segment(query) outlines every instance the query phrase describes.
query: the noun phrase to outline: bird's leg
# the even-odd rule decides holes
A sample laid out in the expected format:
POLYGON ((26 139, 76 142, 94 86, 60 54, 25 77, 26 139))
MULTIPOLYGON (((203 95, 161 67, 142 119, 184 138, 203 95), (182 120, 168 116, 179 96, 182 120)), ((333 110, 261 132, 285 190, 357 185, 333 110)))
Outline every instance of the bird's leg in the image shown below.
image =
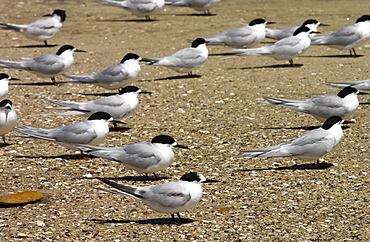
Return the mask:
POLYGON ((45 47, 46 46, 48 46, 47 40, 44 40, 45 47))
POLYGON ((289 62, 291 66, 292 67, 296 67, 294 64, 293 60, 291 60, 293 59, 289 60, 289 62))
POLYGON ((188 74, 189 77, 193 77, 193 74, 191 70, 188 74))
POLYGON ((55 77, 51 77, 51 79, 54 85, 58 85, 55 79, 55 77))
POLYGON ((204 15, 211 15, 210 10, 208 9, 207 10, 206 9, 204 13, 206 14, 204 15))
POLYGON ((154 178, 157 180, 159 180, 160 177, 155 173, 153 171, 154 178))
POLYGON ((176 213, 178 217, 180 222, 182 222, 182 220, 179 212, 177 213, 176 213))
POLYGON ((146 17, 145 15, 146 21, 151 21, 151 19, 149 15, 147 15, 146 17))
POLYGON ((6 136, 2 136, 3 140, 3 145, 1 146, 6 146, 10 144, 6 142, 5 137, 6 136))
POLYGON ((89 156, 85 156, 85 155, 82 150, 80 151, 82 159, 85 160, 89 160, 92 158, 89 156))

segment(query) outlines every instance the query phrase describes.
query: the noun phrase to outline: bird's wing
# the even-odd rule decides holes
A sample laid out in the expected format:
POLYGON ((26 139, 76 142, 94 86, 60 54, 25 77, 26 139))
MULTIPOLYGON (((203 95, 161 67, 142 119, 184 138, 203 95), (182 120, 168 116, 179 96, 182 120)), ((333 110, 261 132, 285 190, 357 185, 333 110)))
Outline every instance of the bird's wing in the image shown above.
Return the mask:
POLYGON ((148 189, 142 191, 138 190, 137 192, 143 196, 147 201, 154 202, 166 207, 175 207, 182 206, 191 200, 191 195, 189 190, 178 181, 175 181, 166 183, 151 187, 148 189))

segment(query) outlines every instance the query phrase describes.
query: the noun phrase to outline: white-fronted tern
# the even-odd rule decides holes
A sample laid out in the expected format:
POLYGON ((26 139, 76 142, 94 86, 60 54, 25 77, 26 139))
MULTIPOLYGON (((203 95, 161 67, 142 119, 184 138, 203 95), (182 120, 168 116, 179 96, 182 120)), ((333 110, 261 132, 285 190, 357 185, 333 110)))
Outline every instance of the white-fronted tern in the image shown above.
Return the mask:
POLYGON ((360 46, 364 44, 370 37, 370 15, 363 15, 353 24, 342 28, 336 32, 315 37, 312 41, 311 45, 323 45, 343 51, 349 50, 350 56, 358 57, 357 52, 356 54, 355 48, 360 46))
POLYGON ((1 101, 4 97, 5 98, 9 91, 9 87, 8 85, 10 80, 18 80, 20 79, 10 77, 10 76, 5 73, 0 73, 0 99, 1 101))
POLYGON ((260 43, 265 37, 266 32, 265 29, 265 25, 275 23, 273 22, 268 22, 263 19, 254 19, 248 24, 244 26, 225 31, 212 36, 206 37, 207 45, 224 45, 234 47, 252 47, 260 43))
POLYGON ((108 6, 113 6, 125 9, 126 10, 139 17, 141 17, 145 16, 146 20, 151 20, 150 15, 157 13, 157 12, 163 8, 165 4, 165 0, 125 0, 121 1, 109 0, 101 0, 101 3, 108 6))
POLYGON ((311 30, 307 27, 303 26, 298 28, 294 33, 293 36, 282 39, 276 42, 272 45, 264 46, 258 48, 250 49, 231 49, 231 51, 240 52, 233 56, 249 56, 258 55, 270 57, 276 60, 288 60, 292 67, 297 67, 293 61, 293 57, 297 56, 307 50, 310 46, 311 40, 309 36, 312 33, 318 33, 311 30))
POLYGON ((141 69, 139 63, 141 59, 137 54, 127 53, 123 58, 120 63, 109 67, 101 72, 95 73, 88 75, 70 75, 64 74, 64 76, 77 81, 71 83, 86 84, 91 84, 102 87, 109 90, 118 89, 122 88, 129 85, 134 82, 139 74, 141 69))
POLYGON ((0 136, 2 136, 3 140, 3 145, 8 145, 8 144, 5 139, 5 135, 12 130, 12 128, 16 126, 17 120, 17 115, 13 107, 12 108, 12 103, 9 99, 5 99, 0 102, 0 136))
POLYGON ((64 45, 58 50, 56 54, 49 54, 36 57, 32 58, 28 58, 22 57, 23 61, 14 61, 0 60, 0 63, 4 66, 0 66, 0 67, 5 68, 11 68, 24 70, 32 73, 40 77, 47 78, 51 78, 52 82, 56 85, 55 76, 59 75, 68 70, 72 65, 74 61, 73 52, 86 52, 82 50, 78 50, 74 47, 70 45, 64 45))
POLYGON ((189 76, 193 76, 192 70, 200 66, 205 63, 208 57, 208 50, 206 46, 206 41, 202 38, 196 38, 192 43, 191 47, 185 48, 178 51, 171 55, 159 58, 142 58, 142 62, 148 65, 162 66, 167 67, 180 73, 188 73, 189 76))
POLYGON ((344 87, 338 94, 330 95, 321 95, 311 98, 298 100, 294 100, 278 98, 270 98, 264 97, 265 100, 274 105, 280 106, 291 109, 297 111, 309 114, 313 116, 320 121, 324 121, 330 117, 334 116, 338 116, 344 119, 350 117, 356 110, 359 104, 358 97, 359 92, 356 88, 350 87, 344 87))
POLYGON ((99 188, 97 189, 116 194, 129 196, 136 199, 140 200, 150 208, 155 211, 161 213, 170 213, 173 220, 175 220, 175 213, 181 221, 180 213, 196 206, 201 199, 203 191, 202 187, 203 183, 218 182, 220 181, 207 179, 202 174, 194 172, 191 172, 183 175, 179 180, 168 182, 153 186, 143 186, 143 187, 120 184, 108 179, 102 178, 97 178, 101 181, 116 189, 107 189, 99 188))
POLYGON ((203 11, 205 15, 211 15, 210 9, 216 6, 221 0, 179 0, 175 1, 166 1, 165 4, 166 5, 178 7, 188 7, 200 12, 202 12, 203 11))
POLYGON ((317 160, 317 164, 319 164, 319 158, 326 154, 336 147, 339 143, 343 135, 343 131, 341 127, 343 120, 339 116, 334 116, 327 119, 320 128, 315 129, 308 132, 304 134, 298 138, 290 142, 286 142, 273 146, 264 148, 254 149, 243 151, 240 155, 248 157, 293 157, 304 160, 317 160))
POLYGON ((126 167, 131 170, 135 170, 139 173, 153 173, 156 179, 158 176, 154 173, 164 169, 170 165, 174 159, 174 155, 173 148, 178 148, 189 149, 188 147, 177 144, 173 138, 167 135, 158 135, 149 142, 141 142, 128 145, 121 147, 102 147, 86 145, 76 145, 77 148, 85 152, 98 157, 122 163, 126 167))
POLYGON ((110 114, 114 119, 121 119, 127 116, 133 112, 137 107, 139 102, 138 97, 139 94, 150 94, 150 92, 140 90, 140 89, 134 86, 128 86, 120 90, 119 94, 114 95, 86 102, 82 102, 66 101, 56 100, 44 98, 45 100, 64 107, 48 107, 46 108, 57 110, 63 110, 67 112, 42 114, 45 115, 76 115, 89 116, 96 112, 106 112, 110 114))
POLYGON ((42 17, 51 16, 50 18, 42 19, 37 20, 31 23, 22 25, 18 24, 6 23, 0 22, 0 27, 6 30, 12 30, 18 32, 22 34, 26 37, 34 40, 43 41, 46 46, 48 46, 47 39, 51 38, 58 33, 61 29, 66 19, 66 14, 64 10, 56 9, 51 14, 45 15, 42 17))
MULTIPOLYGON (((278 40, 288 37, 293 36, 294 33, 300 26, 293 26, 295 27, 291 27, 283 29, 272 29, 266 28, 266 36, 264 37, 268 38, 278 40)), ((320 26, 329 26, 328 24, 324 24, 314 19, 308 19, 310 20, 306 20, 301 26, 306 26, 307 27, 311 29, 312 31, 317 32, 317 28, 320 26)), ((314 33, 310 35, 311 40, 316 34, 314 33)))
POLYGON ((63 127, 53 128, 52 129, 38 128, 23 125, 19 125, 20 128, 13 128, 18 132, 28 135, 22 138, 41 139, 51 141, 61 145, 68 149, 79 150, 73 145, 78 144, 86 144, 97 145, 104 141, 107 136, 109 132, 108 123, 113 122, 123 123, 123 122, 115 120, 111 117, 111 115, 105 112, 98 112, 93 114, 86 120, 74 123, 63 127))

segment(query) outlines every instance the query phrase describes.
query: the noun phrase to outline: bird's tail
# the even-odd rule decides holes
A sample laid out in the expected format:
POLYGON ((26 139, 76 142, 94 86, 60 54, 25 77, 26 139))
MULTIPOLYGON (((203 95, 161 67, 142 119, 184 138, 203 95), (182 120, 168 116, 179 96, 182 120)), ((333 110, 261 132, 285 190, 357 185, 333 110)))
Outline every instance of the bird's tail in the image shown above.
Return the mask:
POLYGON ((117 183, 108 179, 104 178, 97 178, 101 181, 107 184, 112 187, 117 189, 118 190, 104 189, 99 189, 101 190, 116 194, 125 195, 127 195, 137 199, 141 199, 144 198, 144 197, 136 193, 137 188, 134 186, 129 186, 117 183))
POLYGON ((73 75, 61 74, 64 76, 73 80, 73 81, 67 83, 72 84, 90 84, 97 83, 97 81, 92 78, 88 75, 73 75))
POLYGON ((108 6, 112 6, 124 8, 128 6, 125 5, 125 1, 121 1, 107 0, 101 0, 101 4, 108 6))
POLYGON ((165 1, 165 5, 171 6, 184 7, 189 7, 189 5, 185 2, 187 1, 178 0, 180 1, 165 1))
POLYGON ((247 56, 262 55, 269 54, 269 51, 268 53, 267 48, 255 48, 251 49, 230 49, 228 50, 235 52, 239 52, 234 55, 238 56, 247 56))
POLYGON ((12 30, 17 32, 21 32, 26 28, 22 25, 19 25, 15 24, 7 23, 0 22, 0 27, 6 30, 12 30))
POLYGON ((288 99, 274 98, 262 97, 271 104, 288 108, 298 111, 302 111, 301 112, 305 109, 302 107, 304 106, 304 102, 301 101, 303 100, 294 100, 288 99))

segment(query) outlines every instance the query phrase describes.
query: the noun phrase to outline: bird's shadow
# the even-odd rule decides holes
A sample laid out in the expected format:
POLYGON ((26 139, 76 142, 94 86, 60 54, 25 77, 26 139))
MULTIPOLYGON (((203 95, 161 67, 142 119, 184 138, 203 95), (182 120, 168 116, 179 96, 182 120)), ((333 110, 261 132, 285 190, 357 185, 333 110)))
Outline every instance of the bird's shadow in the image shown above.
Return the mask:
POLYGON ((103 20, 95 20, 98 22, 149 22, 147 23, 158 21, 160 20, 154 19, 147 20, 145 19, 125 19, 127 20, 123 19, 122 20, 120 19, 107 19, 103 20))
POLYGON ((318 170, 327 169, 335 165, 331 164, 333 163, 329 163, 323 162, 325 163, 321 163, 317 164, 315 163, 296 165, 281 167, 269 168, 251 169, 246 169, 238 170, 243 172, 252 171, 266 171, 285 170, 318 170))
POLYGON ((4 47, 0 47, 3 48, 52 48, 57 46, 59 45, 27 45, 23 46, 18 46, 4 47))
POLYGON ((0 147, 5 147, 13 145, 14 144, 6 143, 0 143, 0 147))
POLYGON ((365 56, 363 55, 359 55, 355 56, 349 55, 325 55, 321 56, 301 56, 299 57, 312 58, 357 58, 365 56))
POLYGON ((102 224, 111 223, 132 223, 143 224, 162 225, 177 225, 188 224, 194 222, 194 220, 186 218, 181 218, 181 220, 178 219, 174 220, 171 218, 155 218, 155 219, 135 220, 124 220, 106 219, 108 220, 102 219, 92 219, 91 221, 102 224))
POLYGON ((370 105, 370 102, 365 102, 363 103, 359 103, 359 105, 370 105))
POLYGON ((184 76, 172 76, 164 78, 162 78, 154 79, 154 81, 170 80, 179 79, 184 79, 199 78, 203 76, 199 75, 190 75, 192 76, 186 75, 182 75, 184 76))
MULTIPOLYGON (((133 176, 115 177, 108 177, 104 178, 107 179, 117 181, 155 181, 164 180, 168 180, 168 177, 162 176, 157 177, 157 178, 153 176, 148 176, 142 175, 144 176, 133 176)), ((73 178, 76 179, 85 179, 90 180, 99 179, 96 177, 84 177, 82 178, 73 178)))
POLYGON ((83 158, 81 154, 79 154, 73 155, 75 154, 71 155, 67 155, 49 156, 15 156, 18 158, 35 159, 41 159, 39 158, 46 159, 60 159, 77 160, 84 160, 84 156, 83 158))
POLYGON ((284 129, 299 130, 313 130, 318 128, 322 126, 299 126, 297 127, 270 127, 260 128, 263 129, 284 129))
POLYGON ((60 85, 66 84, 69 82, 60 82, 54 83, 50 81, 51 82, 40 82, 24 83, 14 82, 10 82, 9 85, 13 85, 26 86, 56 86, 56 87, 60 85))
POLYGON ((295 64, 295 67, 293 67, 289 64, 279 64, 275 65, 262 66, 254 67, 250 67, 234 68, 228 68, 231 69, 238 69, 242 70, 257 69, 274 68, 299 68, 303 66, 303 64, 295 64))

